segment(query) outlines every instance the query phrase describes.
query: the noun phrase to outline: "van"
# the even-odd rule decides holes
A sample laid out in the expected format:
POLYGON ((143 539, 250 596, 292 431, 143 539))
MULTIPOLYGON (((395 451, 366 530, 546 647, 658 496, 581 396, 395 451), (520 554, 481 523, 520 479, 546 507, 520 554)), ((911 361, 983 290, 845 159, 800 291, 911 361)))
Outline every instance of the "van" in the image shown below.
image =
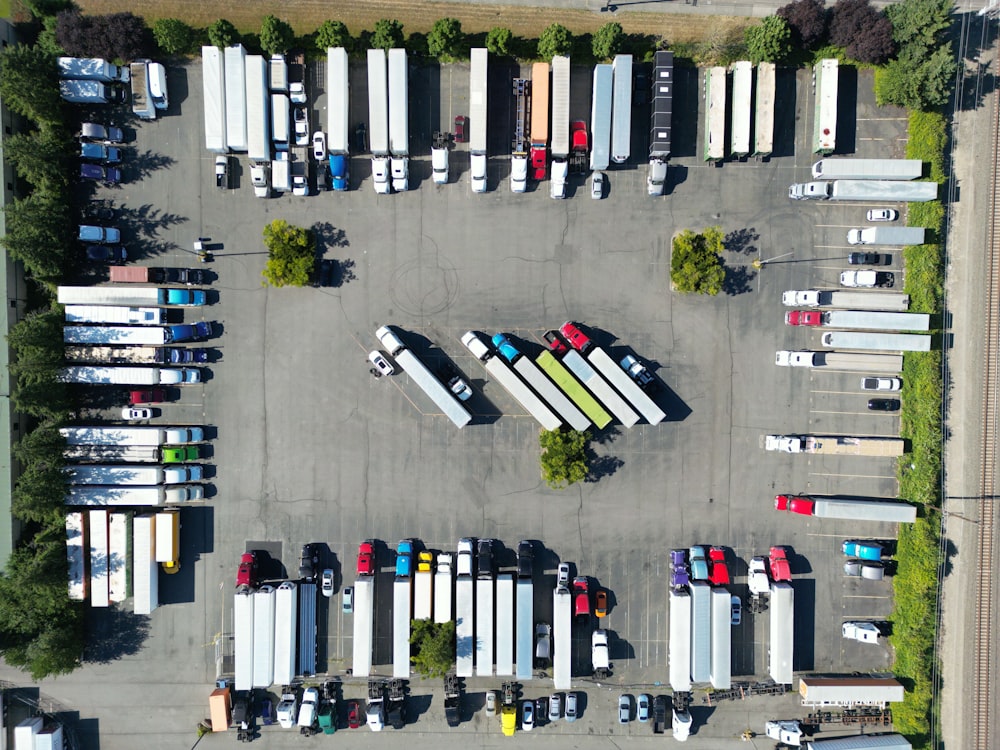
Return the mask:
POLYGON ((166 74, 164 66, 159 63, 149 62, 147 67, 149 95, 153 102, 156 109, 164 110, 168 109, 169 103, 168 98, 166 74))

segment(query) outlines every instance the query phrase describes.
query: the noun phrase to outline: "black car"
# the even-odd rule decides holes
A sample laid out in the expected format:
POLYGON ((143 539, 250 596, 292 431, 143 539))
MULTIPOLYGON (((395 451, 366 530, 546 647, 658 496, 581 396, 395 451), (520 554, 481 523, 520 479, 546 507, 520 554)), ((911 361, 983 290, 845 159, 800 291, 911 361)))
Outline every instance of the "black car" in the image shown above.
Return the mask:
POLYGON ((848 257, 848 263, 851 265, 882 265, 887 264, 885 259, 889 257, 880 253, 862 252, 851 252, 848 257))
POLYGON ((870 399, 868 402, 868 410, 875 411, 894 412, 899 410, 901 405, 900 401, 896 399, 879 399, 870 399))
POLYGON ((518 577, 523 578, 531 578, 533 573, 533 546, 531 542, 527 540, 523 540, 519 542, 517 550, 517 557, 518 577))
POLYGON ((122 262, 127 260, 128 258, 126 249, 121 245, 88 245, 86 248, 86 256, 88 261, 100 263, 122 262))
POLYGON ((635 77, 633 93, 633 104, 636 106, 643 106, 648 104, 651 90, 649 80, 647 76, 644 72, 638 72, 635 77))
POLYGON ((478 578, 492 578, 494 574, 493 555, 493 539, 480 539, 478 542, 478 578))
POLYGON ((303 546, 300 555, 299 577, 308 582, 312 582, 316 580, 320 559, 320 553, 321 547, 319 543, 310 543, 303 546))

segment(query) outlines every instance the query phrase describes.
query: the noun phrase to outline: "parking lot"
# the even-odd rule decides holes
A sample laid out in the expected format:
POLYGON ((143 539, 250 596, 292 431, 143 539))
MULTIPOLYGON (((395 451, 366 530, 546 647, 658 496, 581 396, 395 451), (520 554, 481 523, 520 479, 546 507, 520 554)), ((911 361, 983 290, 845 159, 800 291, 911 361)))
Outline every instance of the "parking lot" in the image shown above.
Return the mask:
MULTIPOLYGON (((848 252, 846 229, 864 225, 864 207, 788 201, 787 186, 809 178, 812 101, 808 74, 780 80, 774 158, 712 167, 701 161, 701 76, 678 68, 672 165, 668 196, 653 200, 644 193, 648 108, 635 108, 631 162, 608 172, 610 188, 604 201, 592 201, 580 178, 571 178, 568 201, 552 201, 545 187, 514 196, 508 185, 510 71, 491 69, 489 193, 473 196, 469 187, 467 143, 452 152, 452 183, 441 187, 430 182, 429 135, 468 113, 468 65, 411 70, 411 192, 376 197, 366 157, 351 159, 351 192, 255 200, 245 159, 229 191, 215 188, 212 155, 204 150, 200 65, 169 69, 171 109, 165 119, 139 126, 121 188, 101 192, 125 209, 121 227, 132 257, 147 265, 191 266, 193 240, 203 236, 213 247, 216 302, 203 312, 218 324, 217 355, 202 383, 165 408, 160 423, 207 424, 213 431, 214 490, 205 506, 184 511, 181 573, 161 580, 161 608, 150 617, 149 635, 140 654, 98 668, 108 681, 140 665, 146 679, 210 687, 217 673, 216 648, 231 633, 232 584, 241 551, 265 547, 293 576, 301 543, 325 541, 340 584, 350 585, 359 540, 416 537, 431 549, 452 550, 460 536, 494 537, 513 549, 522 537, 542 542, 548 583, 562 559, 610 590, 613 678, 600 690, 583 677, 574 686, 594 693, 581 723, 542 730, 575 735, 617 733, 613 704, 618 686, 633 693, 667 679, 667 556, 670 548, 709 543, 733 549, 734 593, 747 597, 745 561, 776 543, 791 546, 796 596, 795 671, 849 672, 889 666, 886 648, 841 640, 840 622, 889 614, 891 584, 843 577, 840 541, 861 531, 872 538, 891 538, 894 528, 777 514, 771 506, 776 492, 894 497, 895 463, 889 459, 764 453, 758 443, 765 432, 897 436, 898 417, 868 412, 857 374, 774 367, 775 349, 821 349, 818 332, 783 326, 782 290, 836 286, 848 252), (544 346, 543 332, 567 320, 576 320, 616 357, 639 355, 666 386, 658 398, 669 419, 658 426, 610 427, 594 441, 594 479, 563 491, 548 490, 539 477, 537 426, 458 342, 464 331, 508 332, 533 355, 544 346), (409 345, 433 363, 448 357, 472 384, 474 423, 459 432, 405 375, 374 379, 365 358, 380 324, 396 325, 409 345), (334 284, 323 288, 273 289, 261 286, 263 225, 277 218, 315 229, 323 257, 337 262, 334 284), (715 298, 684 297, 669 290, 670 242, 675 232, 718 224, 728 235, 726 292, 715 298)), ((845 151, 872 157, 901 156, 905 118, 874 108, 870 74, 841 81, 841 107, 857 98, 857 125, 841 136, 845 151)), ((732 738, 763 711, 797 706, 795 699, 758 699, 695 715, 696 740, 732 738)), ((767 616, 746 615, 733 634, 733 679, 763 679, 767 673, 767 616)), ((352 624, 335 598, 321 631, 321 669, 343 676, 350 666, 352 624)), ((131 735, 104 736, 114 708, 99 696, 81 697, 80 714, 100 717, 102 748, 116 748, 131 735)), ((376 671, 388 675, 391 619, 384 585, 377 626, 376 671)), ((589 120, 589 71, 573 68, 571 118, 589 120)), ((437 680, 415 729, 446 732, 437 680)), ((352 126, 367 119, 365 69, 352 66, 352 126)), ((322 68, 310 73, 312 128, 326 123, 322 68)), ((538 620, 551 608, 550 590, 535 579, 538 620)), ((573 645, 577 671, 589 662, 589 632, 573 645)), ((481 713, 459 730, 500 733, 481 713)), ((500 683, 477 678, 467 681, 469 695, 500 683)), ((346 677, 348 698, 362 695, 361 681, 346 677)), ((121 623, 94 618, 109 636, 121 623)), ((895 252, 891 268, 902 286, 901 259, 895 252)), ((526 697, 550 691, 543 680, 526 697)), ((414 680, 413 696, 431 692, 414 680)), ((88 665, 67 684, 97 669, 88 665)))

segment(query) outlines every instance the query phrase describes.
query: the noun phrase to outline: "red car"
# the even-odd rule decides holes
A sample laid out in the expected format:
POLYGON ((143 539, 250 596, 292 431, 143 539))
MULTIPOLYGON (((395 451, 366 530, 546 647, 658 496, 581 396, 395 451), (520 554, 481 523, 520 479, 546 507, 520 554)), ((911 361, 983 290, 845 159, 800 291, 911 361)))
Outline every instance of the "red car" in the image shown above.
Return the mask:
POLYGON ((156 389, 134 390, 130 391, 129 398, 130 405, 134 405, 154 403, 160 403, 165 401, 165 390, 156 388, 156 389))
POLYGON ((709 580, 714 585, 721 586, 730 584, 730 577, 727 564, 725 560, 725 550, 721 547, 711 547, 708 555, 711 566, 709 580))
POLYGON ((348 724, 349 728, 354 729, 359 728, 360 724, 360 713, 361 713, 359 701, 355 700, 350 700, 348 703, 348 724))
POLYGON ((589 618, 591 611, 591 605, 589 593, 589 580, 585 577, 578 577, 573 579, 572 583, 574 600, 574 613, 577 617, 584 618, 589 618))
POLYGON ((257 575, 258 565, 255 552, 249 552, 242 555, 237 575, 236 584, 237 588, 246 587, 254 588, 257 584, 257 575))
POLYGON ((794 310, 785 313, 785 324, 792 326, 820 326, 822 321, 822 313, 818 311, 794 310))
POLYGON ((774 546, 770 548, 769 559, 771 577, 774 582, 791 582, 790 564, 787 558, 787 551, 785 547, 781 546, 774 546))
POLYGON ((576 349, 584 354, 592 345, 590 339, 584 334, 580 330, 573 322, 566 322, 560 327, 559 331, 566 340, 576 349))
POLYGON ((775 510, 788 511, 804 515, 812 515, 814 508, 814 500, 805 497, 782 495, 775 496, 775 510))
POLYGON ((357 575, 374 575, 374 549, 371 541, 367 540, 360 545, 357 561, 357 575))
POLYGON ((456 142, 465 142, 465 130, 466 118, 462 115, 457 115, 454 120, 454 136, 456 142))

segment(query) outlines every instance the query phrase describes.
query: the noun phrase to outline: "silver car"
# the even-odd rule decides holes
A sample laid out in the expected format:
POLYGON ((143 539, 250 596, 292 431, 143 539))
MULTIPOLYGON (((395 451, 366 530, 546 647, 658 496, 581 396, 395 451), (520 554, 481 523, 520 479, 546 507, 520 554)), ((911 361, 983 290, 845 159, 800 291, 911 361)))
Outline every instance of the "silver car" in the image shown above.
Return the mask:
POLYGON ((605 176, 603 172, 597 171, 593 173, 591 183, 591 195, 592 199, 598 200, 602 199, 604 194, 605 176))
POLYGON ((618 703, 618 719, 620 724, 628 724, 631 720, 631 705, 632 697, 628 694, 624 694, 620 696, 618 703))
POLYGON ((562 710, 562 696, 558 693, 553 693, 549 699, 548 714, 548 718, 550 722, 558 721, 561 716, 562 710))
POLYGON ((572 722, 576 720, 578 716, 578 701, 577 694, 573 692, 566 693, 564 717, 567 722, 572 722))
POLYGON ((650 713, 650 708, 652 701, 651 695, 645 694, 641 694, 638 696, 637 707, 637 720, 642 723, 645 723, 649 721, 650 713))

